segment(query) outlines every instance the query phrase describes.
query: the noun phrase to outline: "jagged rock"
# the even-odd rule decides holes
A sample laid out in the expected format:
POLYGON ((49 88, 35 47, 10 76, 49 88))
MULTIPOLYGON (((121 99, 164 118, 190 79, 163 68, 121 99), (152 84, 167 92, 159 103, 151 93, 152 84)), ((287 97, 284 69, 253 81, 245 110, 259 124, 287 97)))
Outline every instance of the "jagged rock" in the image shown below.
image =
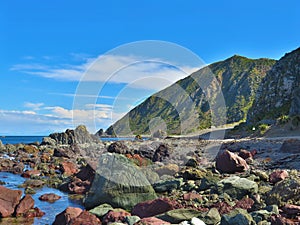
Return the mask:
POLYGON ((114 207, 118 207, 126 209, 130 209, 136 204, 147 200, 151 200, 156 198, 156 194, 151 185, 139 168, 136 166, 128 159, 124 156, 119 154, 106 153, 101 156, 99 160, 99 164, 96 172, 94 180, 90 189, 84 201, 84 205, 88 208, 92 208, 96 206, 104 203, 108 203, 114 207))
POLYGON ((0 186, 0 217, 7 217, 11 216, 14 212, 16 207, 19 203, 22 195, 22 191, 18 190, 12 190, 2 186, 0 186))
POLYGON ((216 168, 220 171, 226 173, 230 173, 241 172, 245 171, 249 169, 249 167, 247 163, 244 159, 233 153, 227 150, 225 150, 225 151, 218 154, 216 158, 216 168))

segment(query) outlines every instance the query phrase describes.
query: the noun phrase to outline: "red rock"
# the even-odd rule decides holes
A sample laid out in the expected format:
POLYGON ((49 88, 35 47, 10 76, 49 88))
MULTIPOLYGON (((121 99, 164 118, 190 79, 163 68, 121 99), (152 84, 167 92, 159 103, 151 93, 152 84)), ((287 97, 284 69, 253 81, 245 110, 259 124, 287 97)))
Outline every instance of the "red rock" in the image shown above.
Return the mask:
POLYGON ((170 225, 170 223, 154 217, 146 217, 148 218, 144 218, 142 219, 138 222, 133 225, 170 225))
POLYGON ((244 198, 242 199, 237 202, 236 203, 234 207, 235 208, 241 208, 246 210, 251 209, 254 203, 254 202, 255 201, 250 198, 244 198))
POLYGON ((16 216, 20 216, 26 213, 31 209, 33 209, 35 203, 34 200, 31 195, 25 195, 21 200, 19 204, 16 209, 16 216))
POLYGON ((186 193, 183 195, 183 199, 187 201, 196 200, 194 199, 201 200, 202 198, 202 196, 200 194, 191 192, 192 193, 186 193))
POLYGON ((243 149, 242 148, 238 154, 238 156, 246 160, 246 159, 251 158, 252 158, 252 153, 246 150, 243 149))
POLYGON ((38 176, 42 173, 38 170, 26 170, 21 176, 25 178, 30 178, 32 176, 38 176))
POLYGON ((280 215, 272 215, 271 218, 271 225, 297 225, 300 223, 294 223, 293 221, 286 218, 279 214, 280 215))
POLYGON ((18 190, 12 190, 2 186, 0 186, 0 217, 7 217, 11 216, 14 212, 15 211, 15 207, 19 204, 22 194, 22 191, 18 190))
POLYGON ((64 210, 64 211, 57 215, 56 216, 55 220, 53 224, 54 225, 65 225, 69 224, 69 222, 73 219, 77 217, 82 213, 82 209, 73 207, 69 207, 64 210))
POLYGON ((212 208, 213 206, 213 208, 217 208, 219 212, 221 215, 226 214, 233 210, 233 207, 231 206, 226 202, 220 202, 213 204, 212 208))
POLYGON ((111 210, 107 213, 103 219, 103 223, 106 224, 113 222, 125 222, 125 220, 126 216, 130 216, 132 215, 128 212, 124 210, 120 209, 121 210, 111 210))
POLYGON ((40 208, 35 207, 35 208, 30 210, 24 214, 24 217, 27 218, 41 217, 45 215, 46 214, 39 209, 40 208))
POLYGON ((244 159, 233 153, 227 150, 217 155, 219 156, 216 157, 216 169, 222 172, 229 173, 241 172, 245 171, 249 169, 249 167, 247 163, 244 159))
POLYGON ((76 177, 75 177, 73 181, 68 184, 68 189, 69 193, 82 194, 86 193, 90 188, 91 184, 91 182, 87 180, 83 181, 76 177))
POLYGON ((132 214, 135 215, 139 216, 140 218, 151 217, 171 210, 174 209, 173 202, 167 198, 158 198, 160 199, 151 200, 136 204, 132 210, 132 214))
POLYGON ((59 196, 53 193, 48 193, 50 194, 44 194, 39 197, 39 200, 44 201, 50 202, 52 203, 60 199, 62 197, 60 196, 59 196))
POLYGON ((300 206, 296 205, 286 204, 288 205, 286 205, 282 208, 283 212, 289 215, 294 215, 292 216, 299 215, 300 215, 300 206))
POLYGON ((275 171, 269 175, 269 181, 272 183, 276 183, 282 180, 283 180, 289 176, 288 172, 285 170, 277 170, 275 171))
MULTIPOLYGON (((94 215, 90 213, 87 211, 83 211, 79 216, 71 220, 69 224, 68 222, 68 225, 101 225, 101 221, 94 215)), ((62 225, 64 224, 59 224, 62 225)))
POLYGON ((76 177, 83 181, 87 180, 92 181, 93 181, 95 174, 95 169, 89 164, 84 167, 80 169, 80 170, 76 175, 76 177))
POLYGON ((78 172, 77 166, 72 162, 62 162, 61 165, 61 171, 66 175, 72 175, 78 172))

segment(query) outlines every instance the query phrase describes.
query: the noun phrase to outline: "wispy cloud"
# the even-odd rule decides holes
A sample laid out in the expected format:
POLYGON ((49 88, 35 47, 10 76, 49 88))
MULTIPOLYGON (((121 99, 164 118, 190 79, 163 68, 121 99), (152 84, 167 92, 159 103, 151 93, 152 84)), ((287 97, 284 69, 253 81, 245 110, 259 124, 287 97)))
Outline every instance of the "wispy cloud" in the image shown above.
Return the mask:
POLYGON ((50 66, 42 64, 37 64, 33 63, 27 64, 18 64, 11 67, 11 70, 17 71, 29 74, 57 80, 72 81, 109 82, 130 84, 142 88, 158 90, 166 86, 165 82, 158 82, 159 79, 167 81, 168 85, 184 77, 198 69, 196 68, 186 66, 182 67, 185 72, 172 66, 172 62, 165 62, 158 59, 146 60, 142 57, 132 56, 108 55, 103 55, 96 58, 85 58, 88 56, 82 55, 74 55, 74 57, 82 58, 80 59, 85 61, 80 64, 50 66), (149 82, 149 79, 155 79, 157 82, 149 82))

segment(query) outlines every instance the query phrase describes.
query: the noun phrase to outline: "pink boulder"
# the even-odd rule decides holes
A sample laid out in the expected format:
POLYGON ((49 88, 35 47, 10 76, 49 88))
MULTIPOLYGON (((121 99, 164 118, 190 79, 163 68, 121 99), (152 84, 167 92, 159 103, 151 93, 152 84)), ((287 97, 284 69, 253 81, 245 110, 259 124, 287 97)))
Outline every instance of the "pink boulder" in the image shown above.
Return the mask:
POLYGON ((35 203, 34 200, 31 196, 32 195, 24 195, 26 196, 22 198, 19 204, 16 209, 16 216, 20 216, 26 213, 31 209, 33 209, 35 203))
POLYGON ((64 225, 69 224, 69 222, 73 219, 77 217, 82 213, 82 209, 73 207, 68 207, 62 212, 57 215, 56 216, 55 220, 53 224, 54 225, 64 225))
POLYGON ((288 177, 289 174, 288 173, 286 170, 277 170, 273 172, 269 175, 269 181, 272 183, 276 183, 282 180, 283 180, 288 177))
POLYGON ((0 186, 0 217, 7 217, 11 216, 14 212, 15 211, 15 207, 19 204, 22 194, 22 191, 18 190, 12 190, 2 186, 0 186))
POLYGON ((141 218, 150 217, 161 214, 163 213, 171 210, 174 209, 172 201, 167 198, 158 198, 160 199, 151 200, 139 203, 137 205, 136 204, 132 210, 132 214, 135 215, 139 216, 141 218))
POLYGON ((233 153, 227 150, 223 152, 218 154, 218 155, 216 158, 216 166, 217 170, 222 171, 220 172, 228 173, 243 172, 249 169, 249 167, 247 163, 244 159, 233 153))

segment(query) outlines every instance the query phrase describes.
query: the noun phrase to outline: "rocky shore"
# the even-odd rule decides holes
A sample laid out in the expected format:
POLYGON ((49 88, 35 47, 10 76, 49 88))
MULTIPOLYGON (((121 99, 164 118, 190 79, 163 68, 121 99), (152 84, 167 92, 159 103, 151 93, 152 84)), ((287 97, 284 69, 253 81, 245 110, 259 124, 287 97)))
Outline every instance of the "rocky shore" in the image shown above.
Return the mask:
MULTIPOLYGON (((52 134, 40 143, 7 145, 0 144, 0 171, 19 174, 26 179, 22 185, 24 192, 10 189, 0 186, 0 224, 6 224, 12 221, 23 224, 34 224, 29 218, 45 216, 30 196, 44 186, 54 187, 68 193, 71 198, 80 199, 84 208, 66 207, 52 222, 56 225, 73 224, 125 224, 129 225, 150 224, 215 225, 219 224, 224 225, 261 225, 300 224, 300 141, 296 139, 279 140, 275 139, 213 140, 203 140, 183 138, 171 138, 130 141, 104 142, 89 134, 84 126, 80 126, 73 130, 52 134)), ((60 197, 51 193, 39 196, 41 201, 61 201, 60 197)), ((1 184, 5 184, 4 178, 1 184)))

